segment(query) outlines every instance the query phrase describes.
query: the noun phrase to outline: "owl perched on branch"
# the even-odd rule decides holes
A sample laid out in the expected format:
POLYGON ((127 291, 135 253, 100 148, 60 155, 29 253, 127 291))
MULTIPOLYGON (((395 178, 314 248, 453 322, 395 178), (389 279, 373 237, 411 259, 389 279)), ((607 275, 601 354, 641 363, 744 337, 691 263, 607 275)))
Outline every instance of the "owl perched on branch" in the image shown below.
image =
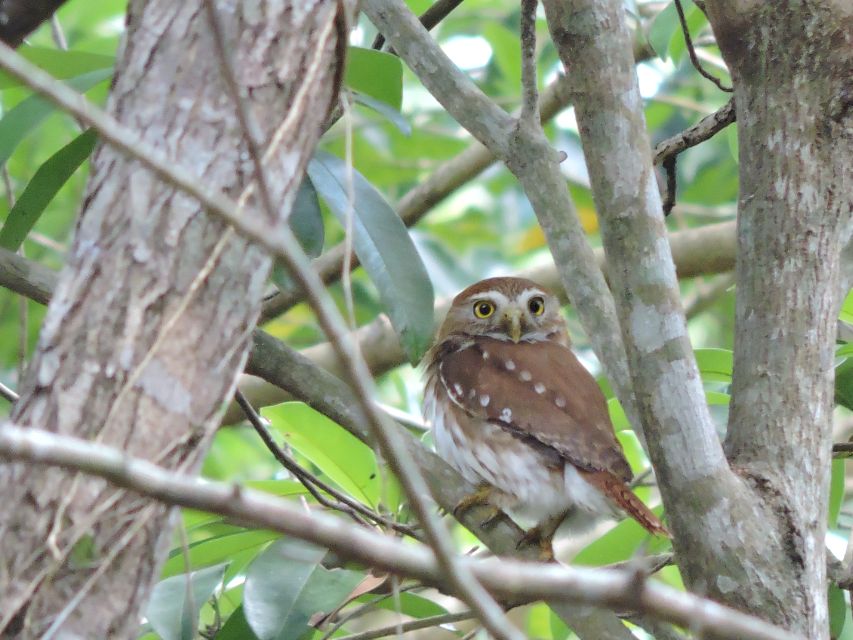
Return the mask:
POLYGON ((467 480, 479 486, 479 490, 459 503, 457 510, 483 504, 534 520, 538 524, 526 534, 525 541, 539 543, 543 558, 552 558, 551 538, 559 525, 570 513, 612 514, 627 513, 652 534, 669 535, 662 523, 628 487, 633 475, 612 427, 604 397, 597 384, 570 349, 567 330, 556 298, 535 282, 521 278, 502 277, 486 279, 467 288, 456 297, 439 332, 437 343, 426 356, 425 418, 432 424, 437 452, 467 480))

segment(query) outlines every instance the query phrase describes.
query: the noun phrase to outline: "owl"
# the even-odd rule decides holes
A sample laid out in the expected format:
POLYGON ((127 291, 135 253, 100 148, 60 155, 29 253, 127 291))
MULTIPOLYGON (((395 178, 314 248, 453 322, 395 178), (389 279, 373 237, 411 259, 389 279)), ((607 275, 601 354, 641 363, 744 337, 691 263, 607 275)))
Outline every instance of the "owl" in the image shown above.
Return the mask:
POLYGON ((575 520, 584 513, 608 515, 628 514, 652 534, 669 535, 662 523, 628 487, 633 475, 613 430, 605 399, 598 385, 574 355, 557 299, 540 285, 523 278, 501 277, 482 280, 457 295, 440 329, 437 341, 426 357, 424 416, 432 426, 437 453, 479 490, 459 503, 457 510, 483 503, 538 524, 526 534, 524 542, 540 544, 543 558, 552 558, 551 538, 559 525, 570 513, 575 520))

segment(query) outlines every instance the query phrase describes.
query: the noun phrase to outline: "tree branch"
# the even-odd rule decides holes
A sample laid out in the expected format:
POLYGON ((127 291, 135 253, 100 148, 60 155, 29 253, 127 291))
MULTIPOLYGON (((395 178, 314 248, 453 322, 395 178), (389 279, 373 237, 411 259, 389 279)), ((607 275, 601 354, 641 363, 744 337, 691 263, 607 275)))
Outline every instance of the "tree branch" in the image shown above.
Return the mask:
POLYGON ((722 107, 713 113, 702 118, 699 122, 685 130, 657 144, 654 150, 654 164, 660 164, 667 158, 678 154, 709 139, 731 124, 736 121, 736 113, 733 98, 722 107))
MULTIPOLYGON (((117 486, 132 490, 168 504, 197 509, 221 515, 234 521, 276 531, 325 546, 348 558, 394 573, 414 577, 444 589, 448 588, 446 577, 432 550, 424 545, 404 543, 324 513, 306 513, 304 509, 286 500, 237 485, 205 481, 168 471, 146 461, 129 457, 117 449, 34 428, 23 428, 7 423, 0 423, 0 457, 9 460, 23 460, 39 464, 56 465, 102 477, 117 486)), ((635 573, 519 562, 503 558, 463 559, 466 567, 496 596, 515 601, 545 599, 633 609, 688 628, 712 630, 721 637, 763 640, 793 640, 798 637, 761 620, 696 596, 650 581, 637 583, 635 573)))
POLYGON ((710 138, 736 120, 734 101, 733 97, 729 102, 714 113, 703 118, 700 122, 684 131, 660 143, 655 147, 654 158, 654 163, 662 166, 666 175, 666 188, 663 203, 663 213, 667 216, 675 205, 677 184, 676 169, 676 158, 679 153, 710 138))
MULTIPOLYGON (((436 0, 425 12, 418 17, 425 29, 431 30, 436 26, 461 4, 463 0, 436 0)), ((373 49, 380 50, 386 41, 382 33, 378 33, 371 46, 373 49)))
POLYGON ((520 33, 522 70, 522 104, 519 119, 525 121, 534 126, 538 124, 537 119, 539 111, 538 105, 539 97, 537 85, 536 40, 536 12, 539 0, 522 0, 521 5, 520 33))
MULTIPOLYGON (((684 278, 727 272, 734 268, 735 256, 735 222, 725 222, 671 233, 669 238, 679 277, 684 278)), ((0 285, 42 303, 47 302, 55 286, 57 274, 37 263, 0 248, 0 285), (36 274, 31 282, 27 276, 18 274, 36 274)), ((403 363, 405 358, 395 332, 383 316, 356 331, 360 348, 373 374, 378 375, 403 363)), ((248 377, 241 384, 241 388, 253 406, 265 406, 286 400, 289 396, 277 386, 277 378, 273 375, 265 381, 248 377)), ((304 353, 312 362, 340 377, 344 376, 337 359, 328 343, 322 343, 305 349, 304 353)), ((555 291, 563 303, 567 302, 565 291, 561 286, 555 266, 552 264, 521 272, 522 276, 530 278, 555 291)), ((234 403, 227 412, 222 422, 229 424, 243 419, 243 411, 234 403)), ((449 306, 449 299, 437 302, 436 317, 443 317, 449 306)), ((604 255, 602 249, 596 249, 594 254, 598 265, 604 269, 604 255)), ((257 350, 263 348, 256 344, 252 359, 264 359, 257 350)))

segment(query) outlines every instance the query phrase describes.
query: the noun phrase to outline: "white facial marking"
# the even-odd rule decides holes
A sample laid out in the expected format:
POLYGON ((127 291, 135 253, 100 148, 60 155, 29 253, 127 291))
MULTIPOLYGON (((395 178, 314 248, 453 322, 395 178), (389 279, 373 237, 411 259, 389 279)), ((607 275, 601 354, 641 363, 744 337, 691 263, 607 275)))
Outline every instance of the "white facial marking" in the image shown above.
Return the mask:
POLYGON ((535 389, 536 393, 541 395, 545 392, 546 388, 544 384, 540 382, 536 382, 534 386, 534 391, 535 389))
POLYGON ((555 399, 555 403, 557 407, 561 408, 565 408, 566 404, 566 400, 562 396, 559 396, 555 399))
POLYGON ((511 371, 515 370, 516 366, 513 360, 509 359, 507 359, 505 363, 505 366, 507 370, 511 371))
POLYGON ((505 422, 510 422, 512 418, 512 410, 509 408, 503 408, 500 415, 500 419, 505 422))
POLYGON ((480 396, 479 401, 480 405, 485 408, 489 405, 490 401, 490 396, 487 394, 485 394, 480 396))
POLYGON ((530 372, 525 370, 522 370, 519 375, 519 377, 522 381, 527 382, 528 382, 532 380, 532 376, 530 372))

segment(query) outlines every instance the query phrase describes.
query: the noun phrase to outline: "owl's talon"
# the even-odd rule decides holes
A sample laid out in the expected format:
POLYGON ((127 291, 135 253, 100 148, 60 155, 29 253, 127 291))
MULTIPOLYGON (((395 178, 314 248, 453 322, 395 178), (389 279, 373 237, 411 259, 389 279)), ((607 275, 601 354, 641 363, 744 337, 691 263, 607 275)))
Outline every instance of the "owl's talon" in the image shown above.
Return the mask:
MULTIPOLYGON (((457 519, 467 511, 473 507, 487 505, 490 503, 492 488, 487 485, 482 485, 474 492, 464 497, 453 509, 452 513, 457 519)), ((490 519, 495 516, 490 515, 490 519)))
POLYGON ((543 562, 554 562, 555 558, 553 548, 553 531, 547 532, 539 525, 527 530, 517 544, 515 548, 520 549, 531 546, 537 546, 539 549, 538 559, 543 562))
POLYGON ((489 516, 481 522, 481 527, 488 528, 492 526, 504 516, 503 511, 497 507, 491 507, 489 516))

